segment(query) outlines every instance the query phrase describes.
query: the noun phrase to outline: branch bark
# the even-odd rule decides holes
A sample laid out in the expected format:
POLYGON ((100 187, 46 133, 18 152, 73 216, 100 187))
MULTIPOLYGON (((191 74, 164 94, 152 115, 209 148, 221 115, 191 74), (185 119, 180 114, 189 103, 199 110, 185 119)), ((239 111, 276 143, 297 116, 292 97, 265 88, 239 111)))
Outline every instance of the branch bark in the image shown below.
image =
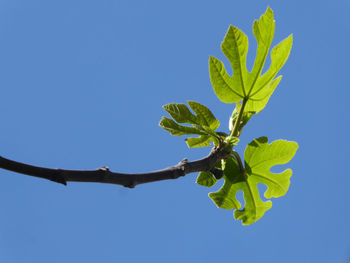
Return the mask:
POLYGON ((204 171, 212 171, 216 178, 220 178, 222 175, 222 171, 215 168, 215 165, 218 161, 227 157, 229 153, 225 148, 213 148, 209 155, 204 158, 190 162, 185 159, 176 165, 161 170, 145 173, 130 174, 113 172, 108 169, 108 167, 104 167, 94 170, 76 170, 54 169, 35 166, 14 161, 0 156, 0 168, 27 175, 42 178, 66 185, 69 182, 91 182, 113 184, 121 185, 127 187, 132 188, 140 184, 154 182, 162 180, 176 179, 190 173, 204 171))

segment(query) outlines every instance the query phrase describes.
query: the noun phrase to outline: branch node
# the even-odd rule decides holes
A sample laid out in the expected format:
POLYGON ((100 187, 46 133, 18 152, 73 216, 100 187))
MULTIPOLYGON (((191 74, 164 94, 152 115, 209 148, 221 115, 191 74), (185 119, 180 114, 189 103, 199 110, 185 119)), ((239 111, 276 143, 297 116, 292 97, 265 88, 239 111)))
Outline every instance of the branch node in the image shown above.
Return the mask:
POLYGON ((98 168, 98 170, 103 171, 109 171, 109 167, 105 166, 98 168))
POLYGON ((178 165, 183 165, 187 163, 188 163, 188 159, 186 158, 185 158, 181 161, 180 161, 178 165))
POLYGON ((136 185, 135 182, 131 182, 129 183, 124 185, 124 187, 130 188, 132 188, 130 189, 135 188, 136 185))
POLYGON ((54 182, 62 184, 66 186, 67 186, 67 182, 65 178, 62 174, 62 169, 56 169, 57 172, 55 174, 54 172, 52 176, 50 176, 49 180, 53 181, 54 182))

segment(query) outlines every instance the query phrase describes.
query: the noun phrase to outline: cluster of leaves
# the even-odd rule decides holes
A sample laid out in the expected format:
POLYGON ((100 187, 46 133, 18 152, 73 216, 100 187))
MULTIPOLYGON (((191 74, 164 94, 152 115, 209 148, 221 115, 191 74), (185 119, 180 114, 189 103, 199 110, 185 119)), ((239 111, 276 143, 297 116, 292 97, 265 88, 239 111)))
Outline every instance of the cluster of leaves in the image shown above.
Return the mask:
MULTIPOLYGON (((234 26, 230 26, 221 45, 222 50, 229 61, 233 70, 233 76, 228 75, 223 63, 215 57, 210 57, 209 62, 210 79, 217 97, 224 103, 232 103, 236 105, 230 119, 230 134, 216 131, 220 124, 209 109, 197 102, 189 101, 188 104, 195 114, 184 104, 173 103, 163 106, 173 119, 163 117, 159 125, 174 135, 198 135, 185 139, 188 147, 201 147, 210 146, 212 141, 215 147, 225 147, 230 149, 231 153, 227 158, 216 164, 216 168, 223 170, 224 185, 217 191, 208 195, 219 208, 228 209, 235 209, 234 216, 237 220, 241 220, 244 225, 249 225, 259 220, 272 205, 270 200, 264 202, 261 198, 259 193, 258 184, 264 184, 268 187, 264 195, 266 199, 276 198, 284 195, 288 190, 292 173, 290 169, 277 174, 270 172, 271 166, 288 163, 295 154, 298 147, 297 143, 284 140, 278 140, 269 144, 267 137, 260 137, 249 143, 244 152, 244 163, 239 154, 232 149, 237 143, 243 128, 253 116, 263 110, 282 77, 276 77, 288 58, 292 45, 292 35, 283 40, 271 50, 271 63, 269 69, 262 75, 262 71, 274 36, 275 22, 272 10, 268 7, 266 11, 259 19, 254 21, 253 32, 258 44, 256 58, 252 69, 249 73, 246 66, 246 58, 248 50, 248 38, 243 32, 234 26), (243 209, 236 197, 238 191, 243 191, 245 205, 243 209), (192 125, 185 126, 177 123, 192 125)), ((196 182, 203 186, 210 187, 214 186, 218 179, 209 171, 200 172, 196 182)))

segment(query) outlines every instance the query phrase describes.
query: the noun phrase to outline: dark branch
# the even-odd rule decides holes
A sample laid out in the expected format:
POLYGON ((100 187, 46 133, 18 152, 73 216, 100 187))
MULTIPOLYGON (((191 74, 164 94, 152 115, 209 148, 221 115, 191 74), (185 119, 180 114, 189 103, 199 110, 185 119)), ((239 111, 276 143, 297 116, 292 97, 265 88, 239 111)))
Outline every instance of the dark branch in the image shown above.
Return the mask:
POLYGON ((214 168, 216 162, 227 157, 229 152, 223 148, 213 148, 208 156, 199 160, 189 162, 185 159, 176 165, 157 171, 146 173, 129 174, 112 172, 106 167, 103 167, 96 170, 74 170, 54 169, 34 166, 14 161, 1 157, 0 158, 0 168, 27 175, 42 178, 66 185, 69 182, 93 182, 113 184, 121 185, 132 188, 139 184, 140 184, 170 179, 176 179, 190 173, 204 171, 213 171, 219 178, 220 172, 219 170, 214 168))

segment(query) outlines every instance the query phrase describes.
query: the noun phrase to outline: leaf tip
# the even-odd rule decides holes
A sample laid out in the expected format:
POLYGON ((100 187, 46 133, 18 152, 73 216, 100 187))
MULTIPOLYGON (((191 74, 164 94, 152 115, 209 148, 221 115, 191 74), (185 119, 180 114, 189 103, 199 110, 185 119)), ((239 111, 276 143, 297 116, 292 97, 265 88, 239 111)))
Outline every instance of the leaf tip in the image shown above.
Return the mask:
POLYGON ((273 10, 269 7, 271 6, 267 6, 267 8, 265 14, 268 14, 273 16, 273 10))
POLYGON ((291 34, 286 38, 289 43, 290 46, 292 46, 293 42, 293 33, 291 34))

